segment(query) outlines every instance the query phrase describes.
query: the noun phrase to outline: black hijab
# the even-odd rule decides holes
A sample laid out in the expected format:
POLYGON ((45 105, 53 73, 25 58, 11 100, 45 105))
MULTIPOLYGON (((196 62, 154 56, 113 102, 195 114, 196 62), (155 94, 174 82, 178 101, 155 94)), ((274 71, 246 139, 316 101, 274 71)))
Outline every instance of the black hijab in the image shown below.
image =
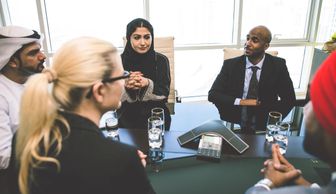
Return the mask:
POLYGON ((154 49, 154 37, 153 28, 151 24, 146 20, 141 18, 137 18, 128 23, 126 31, 126 36, 127 42, 124 50, 121 56, 122 58, 123 65, 125 70, 130 71, 139 71, 143 73, 145 77, 149 78, 155 82, 156 78, 155 73, 156 73, 155 68, 156 70, 155 57, 156 55, 154 49), (131 43, 131 35, 135 32, 138 27, 144 27, 148 29, 148 30, 151 34, 152 38, 152 42, 150 48, 146 53, 142 54, 138 53, 132 48, 131 43))

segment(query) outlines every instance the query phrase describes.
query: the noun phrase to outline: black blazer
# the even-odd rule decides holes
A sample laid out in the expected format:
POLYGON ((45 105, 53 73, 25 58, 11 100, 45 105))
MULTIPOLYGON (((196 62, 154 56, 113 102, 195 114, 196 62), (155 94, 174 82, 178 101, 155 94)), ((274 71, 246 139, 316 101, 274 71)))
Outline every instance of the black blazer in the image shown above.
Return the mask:
MULTIPOLYGON (((284 118, 293 107, 296 99, 292 81, 286 66, 286 62, 284 59, 270 55, 266 53, 260 76, 258 93, 261 104, 256 108, 256 122, 258 130, 265 130, 266 128, 267 117, 269 111, 277 111, 281 112, 284 118)), ((215 80, 209 92, 208 99, 209 101, 214 103, 218 109, 221 119, 231 122, 237 123, 241 123, 241 106, 235 106, 234 102, 236 98, 242 98, 244 84, 246 65, 246 58, 244 54, 242 56, 226 60, 225 60, 222 68, 219 74, 215 80)))
MULTIPOLYGON (((105 138, 97 126, 89 120, 81 116, 69 113, 63 113, 70 126, 70 132, 69 136, 63 138, 62 148, 61 152, 57 158, 61 166, 59 173, 54 164, 49 163, 43 164, 44 168, 38 169, 34 169, 34 177, 35 182, 30 185, 30 194, 77 194, 90 194, 95 193, 99 194, 122 193, 128 194, 139 193, 154 193, 148 179, 144 169, 137 154, 136 149, 130 146, 109 140, 105 138)), ((11 171, 11 193, 17 193, 17 176, 18 168, 16 168, 16 164, 15 158, 12 158, 10 167, 11 171)))

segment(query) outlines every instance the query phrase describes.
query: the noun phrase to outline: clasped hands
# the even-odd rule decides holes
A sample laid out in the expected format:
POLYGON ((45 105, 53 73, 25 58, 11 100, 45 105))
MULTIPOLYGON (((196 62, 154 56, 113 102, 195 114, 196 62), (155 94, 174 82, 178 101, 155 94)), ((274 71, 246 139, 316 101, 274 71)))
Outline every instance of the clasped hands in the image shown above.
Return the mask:
POLYGON ((149 81, 148 79, 144 77, 142 73, 138 71, 133 71, 135 72, 130 72, 130 76, 126 81, 125 86, 127 89, 131 89, 136 90, 146 87, 149 85, 149 81))
POLYGON ((292 181, 297 185, 308 186, 312 185, 308 181, 303 178, 302 173, 301 171, 297 169, 285 159, 285 157, 281 154, 279 149, 279 145, 273 143, 272 148, 272 159, 269 159, 264 162, 264 167, 265 168, 261 169, 261 173, 263 173, 265 177, 266 178, 270 179, 273 183, 272 187, 278 187, 286 184, 292 181))

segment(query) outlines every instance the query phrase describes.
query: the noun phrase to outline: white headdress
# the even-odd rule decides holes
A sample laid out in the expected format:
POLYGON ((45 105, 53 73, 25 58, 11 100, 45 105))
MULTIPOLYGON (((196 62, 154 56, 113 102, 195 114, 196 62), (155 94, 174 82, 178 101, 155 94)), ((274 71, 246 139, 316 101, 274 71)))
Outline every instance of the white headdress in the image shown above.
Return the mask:
POLYGON ((0 70, 7 64, 11 56, 23 46, 29 43, 42 41, 43 37, 35 31, 18 26, 6 26, 4 27, 0 27, 0 70))

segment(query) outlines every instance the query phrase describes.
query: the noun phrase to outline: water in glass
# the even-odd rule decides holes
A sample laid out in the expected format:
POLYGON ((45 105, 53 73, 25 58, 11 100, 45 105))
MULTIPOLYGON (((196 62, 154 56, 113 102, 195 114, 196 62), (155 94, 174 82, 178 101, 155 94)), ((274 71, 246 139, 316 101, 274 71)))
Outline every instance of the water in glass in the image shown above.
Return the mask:
POLYGON ((105 127, 107 132, 107 137, 112 139, 115 140, 119 140, 118 125, 118 119, 117 117, 113 115, 112 117, 106 119, 105 123, 105 127))
POLYGON ((290 128, 290 124, 286 122, 281 122, 283 123, 279 123, 278 126, 279 129, 278 130, 274 135, 274 143, 278 144, 279 145, 280 151, 281 154, 285 154, 288 146, 288 139, 290 128))
POLYGON ((152 148, 160 148, 162 144, 162 129, 158 128, 150 128, 148 131, 149 147, 152 148))
POLYGON ((274 136, 274 142, 279 145, 280 151, 281 154, 285 154, 287 149, 288 143, 288 139, 287 135, 279 134, 279 133, 275 135, 274 136))
POLYGON ((164 110, 165 109, 161 108, 155 107, 157 108, 153 108, 151 111, 151 116, 156 116, 161 118, 161 123, 159 124, 161 124, 163 128, 162 129, 162 135, 164 136, 165 127, 164 114, 164 110))
POLYGON ((149 155, 150 164, 154 172, 159 172, 162 166, 163 161, 164 157, 164 154, 162 149, 160 148, 150 148, 149 151, 148 155, 149 155))
POLYGON ((274 124, 269 124, 271 125, 267 125, 266 135, 265 137, 267 142, 273 142, 274 140, 274 136, 277 132, 279 129, 278 125, 274 124))
POLYGON ((274 139, 273 135, 279 130, 278 126, 277 126, 280 121, 281 123, 282 118, 282 114, 280 112, 272 111, 270 113, 269 111, 268 117, 266 130, 266 134, 265 136, 266 142, 273 142, 274 140, 274 139))

